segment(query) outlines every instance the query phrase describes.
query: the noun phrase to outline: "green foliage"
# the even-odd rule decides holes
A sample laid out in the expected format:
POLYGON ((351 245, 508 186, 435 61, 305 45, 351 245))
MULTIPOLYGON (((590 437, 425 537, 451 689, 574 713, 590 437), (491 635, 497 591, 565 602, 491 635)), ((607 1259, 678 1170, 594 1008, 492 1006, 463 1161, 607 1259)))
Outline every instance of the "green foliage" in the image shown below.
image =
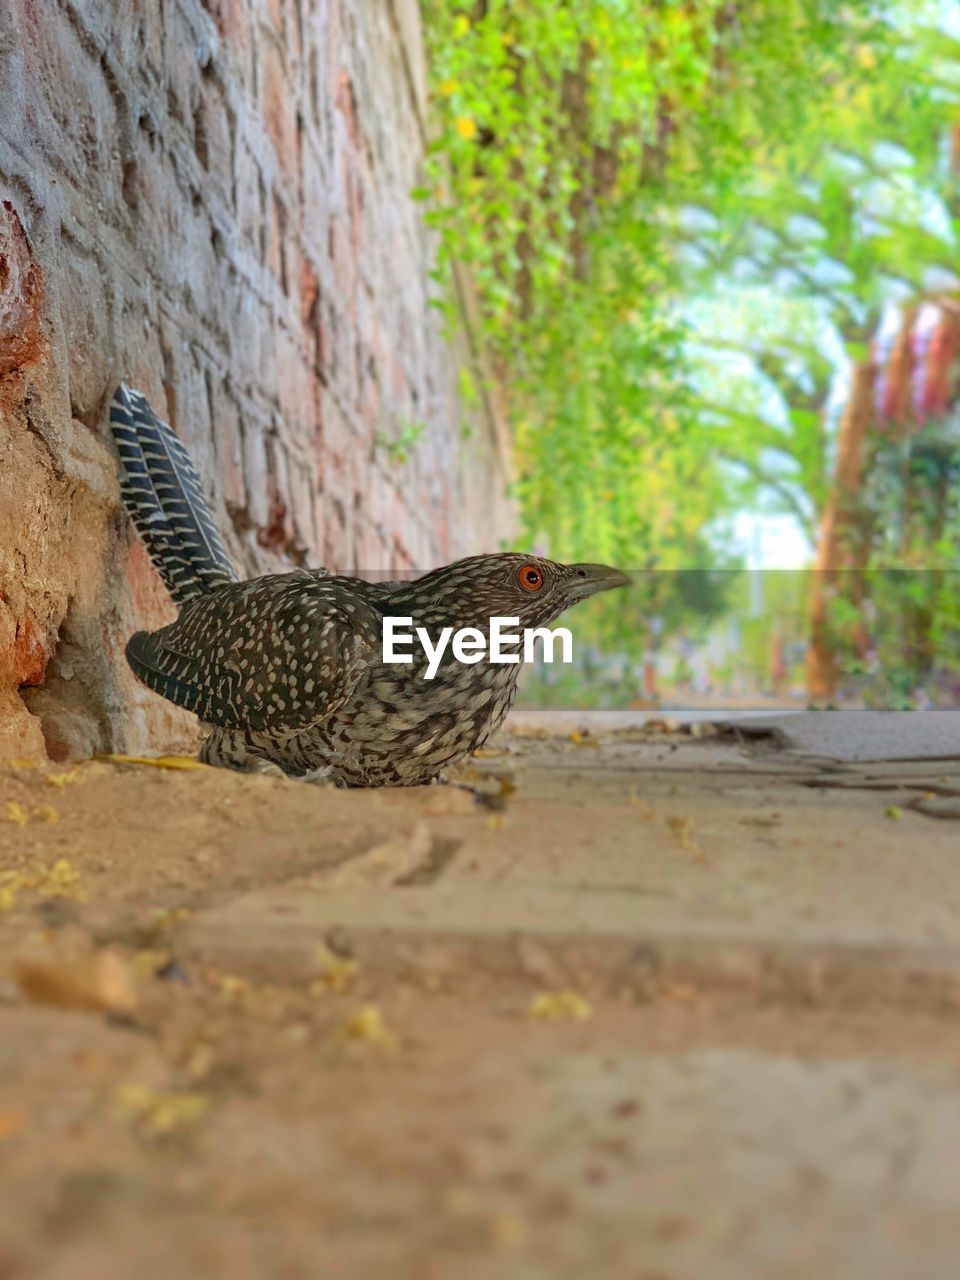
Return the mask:
POLYGON ((391 465, 402 466, 408 462, 411 451, 426 430, 426 423, 422 421, 413 421, 401 420, 397 431, 392 437, 380 432, 376 437, 376 444, 384 453, 391 465))
MULTIPOLYGON (((507 389, 526 539, 562 558, 603 558, 642 570, 716 565, 726 516, 743 507, 792 516, 813 548, 831 484, 837 413, 849 364, 865 359, 883 307, 892 299, 917 298, 956 267, 957 172, 945 162, 944 139, 960 115, 960 44, 945 27, 941 0, 547 0, 422 0, 430 53, 434 138, 420 195, 439 234, 441 302, 453 318, 452 266, 464 264, 475 298, 476 332, 494 377, 507 389)), ((958 527, 948 519, 939 530, 883 518, 883 501, 871 494, 877 528, 902 528, 895 545, 877 535, 875 564, 945 564, 956 551, 958 527)), ((642 609, 659 611, 673 625, 715 610, 670 596, 680 579, 664 574, 656 599, 643 593, 642 609)), ((909 606, 931 634, 953 635, 949 600, 941 590, 932 603, 909 606)), ((624 636, 638 623, 625 604, 611 609, 592 632, 615 625, 624 636)), ((896 615, 892 579, 877 594, 896 615)), ((852 629, 837 613, 838 636, 852 629)))
POLYGON ((960 110, 957 47, 939 27, 945 8, 934 2, 903 0, 881 7, 851 48, 854 73, 832 77, 833 92, 814 101, 803 129, 766 150, 749 183, 734 193, 715 183, 709 191, 690 183, 687 196, 700 212, 700 223, 687 245, 686 288, 702 293, 697 308, 698 359, 710 372, 706 420, 717 427, 717 448, 744 479, 739 496, 793 517, 814 545, 830 483, 837 391, 848 363, 865 361, 884 304, 922 295, 937 269, 941 280, 951 281, 955 257, 951 210, 957 206, 957 179, 945 162, 944 141, 960 110), (723 353, 733 348, 744 356, 735 377, 717 379, 723 353))
POLYGON ((675 253, 678 211, 693 203, 713 208, 724 232, 711 255, 732 256, 744 201, 749 208, 760 162, 786 184, 829 124, 835 135, 850 122, 849 97, 869 92, 890 71, 889 32, 868 3, 838 5, 832 0, 747 0, 735 5, 712 0, 651 6, 636 0, 491 0, 468 6, 424 0, 437 130, 422 196, 430 201, 429 221, 441 231, 439 278, 446 283, 453 260, 468 265, 477 296, 481 335, 496 373, 509 386, 520 468, 518 489, 529 535, 560 555, 606 555, 640 566, 654 553, 659 563, 688 564, 692 537, 727 505, 713 437, 691 392, 685 334, 675 303, 684 275, 675 253))
POLYGON ((832 602, 830 620, 845 673, 862 686, 866 700, 877 705, 899 707, 914 706, 920 690, 924 699, 952 698, 960 669, 960 436, 956 419, 932 422, 921 431, 901 441, 883 440, 877 445, 862 505, 866 521, 861 535, 869 541, 870 566, 857 582, 847 583, 832 602), (858 640, 865 630, 868 641, 868 657, 861 656, 858 640))

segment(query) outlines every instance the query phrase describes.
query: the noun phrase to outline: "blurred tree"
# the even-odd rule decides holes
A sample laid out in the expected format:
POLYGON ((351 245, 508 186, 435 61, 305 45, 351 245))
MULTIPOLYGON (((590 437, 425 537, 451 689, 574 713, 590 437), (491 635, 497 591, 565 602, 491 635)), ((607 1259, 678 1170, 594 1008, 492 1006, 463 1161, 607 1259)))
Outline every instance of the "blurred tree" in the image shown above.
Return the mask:
POLYGON ((446 284, 452 260, 467 264, 476 288, 481 332, 518 428, 519 492, 530 536, 547 541, 556 554, 612 553, 636 565, 654 551, 663 563, 682 564, 691 529, 699 529, 725 506, 710 433, 703 433, 687 383, 682 324, 674 304, 684 278, 675 261, 672 211, 690 204, 693 191, 724 211, 734 207, 771 144, 806 136, 831 108, 839 82, 873 73, 856 62, 855 49, 889 39, 870 2, 837 6, 833 0, 787 0, 774 7, 762 0, 694 0, 650 6, 631 0, 579 0, 575 3, 489 1, 461 6, 425 0, 437 126, 428 178, 420 191, 441 234, 440 279, 446 284))
POLYGON ((652 6, 633 0, 480 0, 463 6, 424 0, 437 131, 421 195, 440 234, 438 280, 446 290, 452 262, 467 265, 477 296, 478 332, 515 424, 521 502, 528 536, 560 557, 603 556, 632 566, 686 567, 716 556, 726 515, 744 503, 789 512, 817 550, 827 591, 811 612, 825 690, 834 671, 824 616, 835 570, 862 563, 859 497, 874 454, 871 340, 890 300, 920 299, 954 279, 953 216, 960 201, 945 142, 959 112, 960 27, 941 0, 782 0, 667 0, 652 6))

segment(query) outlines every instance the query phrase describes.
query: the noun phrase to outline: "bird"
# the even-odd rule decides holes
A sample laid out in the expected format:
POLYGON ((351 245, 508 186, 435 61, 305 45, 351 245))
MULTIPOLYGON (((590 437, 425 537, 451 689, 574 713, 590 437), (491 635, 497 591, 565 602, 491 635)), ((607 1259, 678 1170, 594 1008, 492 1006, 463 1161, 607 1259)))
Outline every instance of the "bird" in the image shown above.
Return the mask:
POLYGON ((110 402, 110 426, 120 459, 122 503, 179 612, 175 621, 156 630, 135 632, 126 643, 126 658, 136 677, 150 690, 197 715, 208 732, 198 756, 207 765, 345 787, 417 786, 441 780, 443 771, 480 748, 501 725, 515 698, 521 663, 458 660, 449 644, 431 680, 425 653, 404 664, 383 661, 384 617, 410 619, 406 632, 421 626, 435 646, 442 628, 475 628, 487 639, 493 617, 519 618, 520 627, 546 627, 580 599, 630 583, 627 574, 603 564, 559 564, 543 557, 510 552, 470 556, 408 581, 373 582, 305 567, 242 581, 228 554, 189 452, 168 424, 159 419, 142 393, 121 383, 110 402))

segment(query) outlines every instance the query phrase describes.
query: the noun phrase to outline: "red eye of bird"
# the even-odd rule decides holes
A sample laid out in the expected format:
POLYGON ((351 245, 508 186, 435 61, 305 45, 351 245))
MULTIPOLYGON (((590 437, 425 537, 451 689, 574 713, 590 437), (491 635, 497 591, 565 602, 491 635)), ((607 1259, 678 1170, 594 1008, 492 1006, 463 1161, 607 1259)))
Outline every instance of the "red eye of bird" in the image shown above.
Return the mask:
POLYGON ((535 592, 540 590, 544 583, 544 576, 542 571, 535 565, 525 565, 519 571, 517 576, 519 584, 523 589, 529 592, 535 592))

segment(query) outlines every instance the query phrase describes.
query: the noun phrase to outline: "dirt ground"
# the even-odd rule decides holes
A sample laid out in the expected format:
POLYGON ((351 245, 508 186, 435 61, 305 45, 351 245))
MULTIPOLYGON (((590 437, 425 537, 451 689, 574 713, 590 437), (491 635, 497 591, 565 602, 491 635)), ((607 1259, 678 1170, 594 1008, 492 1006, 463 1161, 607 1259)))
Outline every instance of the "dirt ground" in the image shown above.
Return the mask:
POLYGON ((960 824, 910 806, 948 804, 960 785, 957 761, 842 765, 668 724, 588 723, 517 724, 463 774, 472 787, 348 793, 213 770, 106 761, 0 771, 0 1278, 345 1277, 634 1277, 638 1280, 954 1277, 960 1234, 960 824))

